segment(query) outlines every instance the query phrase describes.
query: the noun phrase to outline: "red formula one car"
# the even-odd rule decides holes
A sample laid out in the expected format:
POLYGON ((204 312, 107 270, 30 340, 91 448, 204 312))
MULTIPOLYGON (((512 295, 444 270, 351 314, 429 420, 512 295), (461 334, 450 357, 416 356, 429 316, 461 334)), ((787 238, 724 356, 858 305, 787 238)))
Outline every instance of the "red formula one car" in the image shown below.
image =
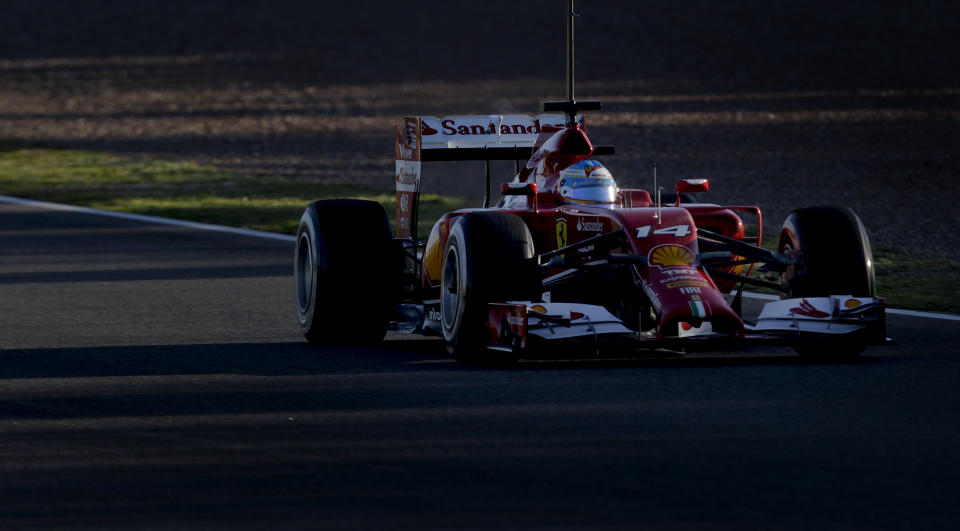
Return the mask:
POLYGON ((720 206, 692 201, 690 194, 708 190, 707 179, 677 180, 674 194, 618 188, 611 172, 595 158, 614 152, 612 148, 592 145, 584 129, 582 111, 599 110, 599 102, 545 102, 542 115, 410 117, 396 131, 397 236, 392 238, 384 209, 378 203, 348 200, 318 201, 308 206, 299 224, 295 264, 299 321, 308 340, 315 342, 378 341, 388 329, 442 336, 449 351, 462 361, 634 352, 640 349, 719 350, 766 343, 794 345, 799 352, 822 356, 849 356, 886 340, 884 300, 876 296, 869 240, 859 219, 849 208, 819 207, 796 209, 783 223, 776 252, 761 247, 762 219, 758 206, 720 206), (450 212, 437 221, 424 241, 416 233, 422 165, 429 161, 486 160, 489 197, 489 160, 517 160, 517 174, 501 187, 502 199, 494 206, 450 212), (741 296, 745 283, 779 290, 782 299, 766 303, 754 323, 741 316, 741 296), (779 283, 748 276, 754 267, 781 273, 779 283), (745 233, 744 218, 751 222, 751 236, 745 233))

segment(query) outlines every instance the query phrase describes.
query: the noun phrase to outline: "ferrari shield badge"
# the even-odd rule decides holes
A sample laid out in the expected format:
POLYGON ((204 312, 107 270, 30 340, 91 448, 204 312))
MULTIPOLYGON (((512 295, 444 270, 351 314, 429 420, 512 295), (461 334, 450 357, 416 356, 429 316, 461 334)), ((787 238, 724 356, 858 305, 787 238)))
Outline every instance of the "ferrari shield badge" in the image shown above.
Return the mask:
POLYGON ((557 245, 557 249, 562 248, 568 245, 567 230, 567 223, 565 219, 561 218, 557 220, 556 227, 557 245))

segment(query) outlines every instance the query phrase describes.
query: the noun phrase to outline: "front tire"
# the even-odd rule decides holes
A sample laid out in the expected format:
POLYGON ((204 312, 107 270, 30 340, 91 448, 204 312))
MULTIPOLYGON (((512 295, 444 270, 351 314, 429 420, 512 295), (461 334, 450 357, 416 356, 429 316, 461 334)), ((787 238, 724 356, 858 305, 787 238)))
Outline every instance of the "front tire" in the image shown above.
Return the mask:
POLYGON ((376 202, 356 200, 327 200, 311 203, 302 215, 297 234, 294 265, 298 320, 305 337, 309 342, 323 344, 364 343, 382 340, 398 295, 400 266, 384 208, 376 202))
POLYGON ((795 210, 787 218, 782 227, 778 248, 779 252, 800 259, 800 263, 787 269, 781 276, 781 281, 789 289, 787 297, 811 297, 844 294, 857 296, 872 297, 876 295, 874 266, 869 238, 858 216, 848 207, 819 206, 795 210))
MULTIPOLYGON (((784 220, 777 251, 791 258, 798 258, 798 263, 787 268, 781 275, 781 284, 787 288, 785 298, 819 297, 833 295, 876 297, 875 275, 871 246, 865 229, 859 217, 848 207, 819 206, 795 210, 784 220)), ((854 337, 839 337, 806 340, 795 347, 801 355, 818 358, 847 358, 856 356, 866 348, 866 340, 854 337)))
POLYGON ((499 212, 472 212, 460 216, 451 226, 444 253, 441 282, 441 321, 446 349, 461 362, 475 362, 481 359, 487 343, 488 303, 512 300, 538 300, 541 294, 540 278, 536 267, 533 240, 528 228, 517 215, 499 212))

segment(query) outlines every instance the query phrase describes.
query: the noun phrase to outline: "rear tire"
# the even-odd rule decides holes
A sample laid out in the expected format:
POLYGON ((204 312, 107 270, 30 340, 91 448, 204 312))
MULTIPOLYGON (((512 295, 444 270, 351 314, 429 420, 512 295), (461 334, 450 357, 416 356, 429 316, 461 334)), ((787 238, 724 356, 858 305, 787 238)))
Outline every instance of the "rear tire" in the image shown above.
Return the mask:
MULTIPOLYGON (((789 267, 781 275, 781 284, 787 288, 786 298, 816 297, 832 295, 848 295, 868 297, 876 296, 875 275, 871 248, 868 236, 859 217, 848 207, 819 206, 794 210, 783 223, 777 250, 786 256, 800 259, 797 264, 789 267)), ((855 356, 864 350, 866 343, 862 338, 841 337, 809 340, 794 347, 801 355, 819 358, 847 358, 855 356)))
POLYGON ((312 343, 325 344, 366 343, 382 340, 399 293, 400 257, 394 245, 385 211, 381 205, 373 201, 350 200, 327 200, 311 203, 302 215, 297 234, 294 265, 299 323, 306 339, 312 343))
POLYGON ((507 362, 500 352, 486 356, 488 303, 512 300, 539 300, 541 293, 540 277, 536 267, 533 240, 528 228, 517 215, 499 212, 471 212, 461 216, 452 224, 444 253, 441 286, 441 321, 446 348, 459 362, 468 363, 482 361, 507 362))

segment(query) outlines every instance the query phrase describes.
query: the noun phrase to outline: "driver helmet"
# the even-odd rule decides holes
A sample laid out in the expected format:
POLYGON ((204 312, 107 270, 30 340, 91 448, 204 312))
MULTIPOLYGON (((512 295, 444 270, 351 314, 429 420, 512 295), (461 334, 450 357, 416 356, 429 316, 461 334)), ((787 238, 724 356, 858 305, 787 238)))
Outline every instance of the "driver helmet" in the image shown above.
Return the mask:
POLYGON ((559 194, 564 201, 573 203, 606 205, 613 204, 617 197, 617 186, 611 174, 600 162, 593 160, 586 160, 575 163, 560 172, 559 189, 559 194))

